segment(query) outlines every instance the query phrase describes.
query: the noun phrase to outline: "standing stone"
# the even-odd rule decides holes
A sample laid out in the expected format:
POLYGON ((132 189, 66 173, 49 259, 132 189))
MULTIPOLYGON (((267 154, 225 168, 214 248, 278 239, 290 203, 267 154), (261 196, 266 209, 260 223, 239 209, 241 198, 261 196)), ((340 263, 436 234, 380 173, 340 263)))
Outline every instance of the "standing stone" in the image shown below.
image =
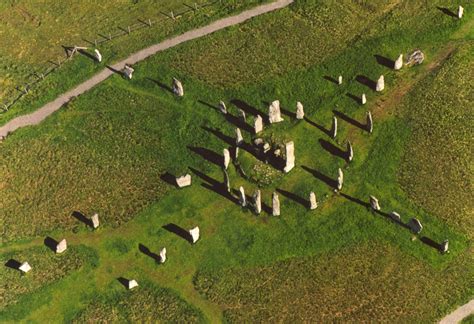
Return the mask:
POLYGON ((228 173, 226 169, 223 169, 224 175, 224 183, 226 191, 229 192, 231 191, 230 183, 230 179, 228 173))
POLYGON ((163 248, 160 252, 159 257, 160 255, 160 259, 159 262, 161 263, 165 263, 166 259, 166 255, 167 251, 166 248, 163 248))
POLYGON ((334 115, 333 118, 332 125, 331 129, 330 134, 331 132, 331 136, 334 140, 336 138, 337 134, 337 127, 338 129, 337 119, 334 115))
POLYGON ((305 116, 303 104, 301 102, 297 102, 296 117, 299 121, 300 120, 304 119, 304 115, 305 116))
POLYGON ((220 111, 224 114, 227 114, 227 109, 225 103, 222 101, 220 101, 219 106, 218 105, 220 111))
POLYGON ((255 117, 254 128, 255 134, 257 134, 263 131, 263 120, 261 116, 259 115, 257 115, 256 119, 255 117))
POLYGON ((395 60, 394 66, 394 70, 398 70, 402 69, 403 65, 403 54, 400 54, 396 61, 395 60))
POLYGON ((236 145, 239 146, 243 143, 244 140, 240 129, 238 128, 236 128, 236 145))
POLYGON ((341 74, 338 78, 338 85, 341 85, 343 82, 343 78, 341 74))
POLYGON ((239 200, 242 207, 246 207, 247 203, 246 200, 245 191, 243 187, 241 186, 240 185, 239 192, 239 200))
POLYGON ((178 79, 174 78, 173 79, 173 85, 172 83, 173 93, 176 95, 180 97, 184 96, 184 90, 182 84, 178 79))
POLYGON ((131 66, 127 65, 126 64, 123 70, 124 75, 129 79, 132 79, 133 74, 134 70, 131 66))
POLYGON ((458 19, 462 19, 464 11, 464 9, 461 5, 460 7, 459 5, 457 15, 458 19))
POLYGON ((22 272, 25 273, 29 272, 32 268, 29 264, 28 262, 23 262, 18 269, 22 272))
POLYGON ((67 249, 67 243, 66 239, 64 239, 60 241, 56 246, 56 252, 57 254, 62 253, 67 249))
POLYGON ((260 190, 256 190, 253 196, 255 212, 258 214, 260 214, 262 210, 261 196, 261 192, 260 190))
POLYGON ((347 161, 350 162, 353 160, 353 154, 354 156, 353 149, 352 145, 350 141, 348 141, 347 144, 347 161))
POLYGON ((372 210, 377 211, 379 211, 381 209, 379 203, 378 199, 375 197, 371 195, 369 199, 370 205, 372 209, 372 210))
POLYGON ((280 105, 280 101, 278 100, 276 100, 272 102, 269 107, 269 122, 272 123, 277 123, 283 121, 283 119, 281 116, 280 105))
POLYGON ((95 213, 91 218, 92 227, 95 229, 99 227, 99 217, 98 213, 95 213))
POLYGON ((284 172, 287 173, 291 171, 294 168, 295 164, 294 144, 294 143, 295 142, 291 141, 285 144, 286 156, 286 164, 284 168, 284 172))
POLYGON ((191 185, 192 179, 190 174, 186 174, 185 176, 182 176, 176 179, 176 182, 179 188, 181 188, 186 187, 191 185))
POLYGON ((399 222, 401 222, 401 218, 400 214, 394 211, 392 211, 389 215, 392 220, 399 222))
POLYGON ((98 49, 95 49, 94 51, 96 60, 100 63, 102 60, 102 56, 98 49))
POLYGON ((443 254, 448 252, 449 246, 449 242, 450 241, 447 240, 443 241, 440 245, 440 252, 443 253, 443 254))
POLYGON ((196 226, 196 227, 190 230, 189 229, 189 233, 191 237, 191 241, 193 244, 197 242, 199 240, 200 236, 200 231, 198 226, 196 226))
POLYGON ((409 221, 408 225, 410 229, 411 229, 413 233, 418 234, 422 231, 423 227, 421 223, 418 219, 414 218, 413 218, 409 221))
POLYGON ((235 155, 234 156, 236 161, 238 159, 239 155, 239 147, 237 146, 234 147, 235 151, 235 155))
POLYGON ((272 197, 272 215, 275 216, 280 216, 280 203, 278 194, 275 192, 273 192, 272 197))
POLYGON ((423 52, 420 50, 415 50, 414 52, 409 55, 405 64, 410 66, 415 65, 417 65, 423 63, 425 57, 423 52))
POLYGON ((138 284, 136 280, 132 279, 133 280, 129 280, 127 284, 127 289, 130 290, 136 287, 138 287, 138 284))
POLYGON ((318 206, 318 205, 315 193, 314 192, 310 192, 309 198, 310 202, 310 210, 313 210, 317 208, 318 206))
POLYGON ((373 121, 372 116, 370 111, 369 110, 366 114, 366 123, 367 131, 370 133, 374 132, 373 131, 373 121))
POLYGON ((376 91, 379 92, 383 91, 385 87, 384 78, 384 77, 382 74, 377 81, 376 86, 376 91))
POLYGON ((223 166, 226 171, 230 163, 230 153, 228 149, 223 149, 223 166))
POLYGON ((361 104, 364 105, 365 105, 367 101, 366 96, 366 95, 367 94, 363 93, 361 99, 361 104))
POLYGON ((240 109, 239 110, 241 120, 245 123, 246 121, 246 115, 244 110, 240 109))
POLYGON ((338 191, 342 190, 344 177, 343 176, 343 172, 341 168, 339 168, 338 171, 337 185, 337 189, 338 191))

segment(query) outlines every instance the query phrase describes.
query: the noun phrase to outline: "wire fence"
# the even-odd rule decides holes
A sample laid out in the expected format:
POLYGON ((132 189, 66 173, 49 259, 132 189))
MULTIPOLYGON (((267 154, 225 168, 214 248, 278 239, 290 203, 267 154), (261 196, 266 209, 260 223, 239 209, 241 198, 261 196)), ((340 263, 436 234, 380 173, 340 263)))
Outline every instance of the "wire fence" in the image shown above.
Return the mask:
MULTIPOLYGON (((160 12, 159 16, 146 19, 138 19, 138 21, 125 27, 120 26, 107 33, 97 33, 98 38, 91 40, 84 39, 82 40, 92 46, 98 47, 100 45, 111 41, 118 38, 130 35, 135 32, 147 28, 151 28, 158 25, 166 20, 176 20, 181 17, 205 8, 222 2, 222 0, 208 1, 210 2, 188 4, 184 3, 181 7, 169 12, 160 12)), ((73 58, 74 54, 79 47, 68 48, 64 47, 67 55, 53 60, 48 60, 46 68, 41 71, 36 71, 27 76, 25 83, 17 86, 7 91, 0 105, 0 112, 5 113, 12 107, 24 96, 28 94, 30 90, 36 87, 52 73, 58 70, 65 63, 73 58)))

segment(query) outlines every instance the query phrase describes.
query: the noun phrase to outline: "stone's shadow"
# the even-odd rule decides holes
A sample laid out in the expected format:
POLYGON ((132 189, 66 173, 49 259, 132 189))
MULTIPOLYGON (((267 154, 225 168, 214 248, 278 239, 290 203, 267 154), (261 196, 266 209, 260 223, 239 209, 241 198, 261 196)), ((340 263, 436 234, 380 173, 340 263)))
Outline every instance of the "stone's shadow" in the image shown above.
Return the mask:
POLYGON ((73 211, 71 215, 72 216, 83 223, 88 226, 93 226, 92 221, 85 216, 85 215, 78 211, 73 211))
POLYGON ((365 202, 359 199, 348 195, 344 193, 340 192, 339 194, 346 199, 350 201, 360 205, 364 207, 369 209, 371 207, 370 204, 371 203, 365 202))
MULTIPOLYGON (((169 86, 157 80, 147 77, 146 80, 148 80, 154 83, 164 90, 169 92, 173 94, 174 94, 173 89, 169 86)), ((121 71, 120 73, 122 74, 121 71)))
POLYGON ((220 109, 218 107, 208 103, 202 100, 198 100, 197 102, 201 104, 217 111, 220 112, 220 109))
POLYGON ((333 83, 338 84, 338 80, 337 80, 334 78, 330 76, 329 76, 325 75, 327 76, 322 77, 328 81, 332 82, 333 83))
MULTIPOLYGON (((375 211, 375 213, 384 217, 396 224, 407 229, 410 229, 410 227, 404 223, 400 221, 396 220, 391 217, 389 213, 386 213, 382 211, 375 211)), ((370 209, 370 205, 369 203, 369 207, 370 209)))
POLYGON ((273 213, 273 208, 269 205, 262 201, 264 200, 262 199, 261 206, 262 208, 262 212, 266 213, 268 215, 272 215, 273 213))
POLYGON ((212 134, 226 143, 231 146, 235 145, 236 139, 226 135, 219 130, 217 129, 213 129, 205 126, 201 126, 202 129, 212 134))
POLYGON ((8 267, 15 270, 19 270, 19 269, 21 265, 21 263, 14 259, 10 259, 4 264, 7 268, 8 267))
POLYGON ((244 101, 237 99, 232 99, 230 102, 238 108, 242 110, 247 114, 253 115, 255 118, 258 114, 259 115, 264 119, 265 119, 266 115, 254 107, 251 106, 244 101))
POLYGON ((252 134, 254 133, 254 128, 249 125, 246 123, 240 118, 236 116, 234 116, 229 113, 228 113, 224 115, 226 120, 238 128, 252 134))
POLYGON ((329 177, 314 169, 309 168, 305 166, 302 166, 303 169, 317 178, 328 185, 329 187, 333 188, 337 188, 337 181, 329 177))
POLYGON ((201 147, 197 147, 187 146, 188 149, 204 158, 206 160, 217 165, 217 166, 222 167, 224 161, 224 157, 218 154, 213 151, 206 148, 201 147))
POLYGON ((331 154, 335 156, 339 157, 345 160, 347 160, 347 152, 342 150, 331 143, 323 139, 319 139, 319 142, 323 148, 331 154))
POLYGON ((352 99, 358 103, 361 104, 362 102, 362 98, 354 95, 350 93, 346 93, 346 96, 352 99))
POLYGON ((309 118, 305 117, 304 116, 304 120, 311 125, 317 128, 325 134, 330 137, 331 137, 331 135, 330 130, 325 129, 324 127, 310 120, 309 118))
POLYGON ((44 239, 44 245, 46 246, 53 251, 56 252, 56 247, 59 242, 58 242, 52 238, 48 236, 44 239))
POLYGON ((375 91, 376 89, 376 82, 363 75, 357 75, 356 80, 360 83, 366 86, 375 91))
POLYGON ((456 13, 452 12, 450 9, 443 7, 437 6, 436 8, 445 14, 452 17, 457 18, 458 18, 456 13))
POLYGON ((374 56, 378 64, 382 65, 390 69, 393 69, 395 64, 396 63, 392 60, 386 57, 379 55, 374 55, 374 56))
POLYGON ((192 237, 190 233, 186 230, 179 226, 173 223, 170 223, 163 226, 161 227, 168 231, 178 236, 192 244, 192 237))
POLYGON ((427 237, 421 237, 420 241, 425 244, 439 251, 441 250, 441 244, 438 243, 427 237))
POLYGON ((204 181, 207 182, 200 185, 204 186, 203 187, 218 194, 232 202, 232 203, 239 204, 239 200, 226 190, 225 185, 225 184, 214 179, 208 176, 202 172, 198 170, 191 167, 188 168, 196 175, 204 181))
POLYGON ((138 246, 139 250, 139 251, 155 260, 156 262, 160 262, 161 260, 161 259, 160 255, 157 254, 150 251, 150 249, 144 245, 140 243, 138 246))
POLYGON ((276 191, 285 197, 294 201, 300 204, 306 208, 308 208, 310 204, 310 202, 302 198, 295 194, 284 190, 279 188, 277 188, 276 191))
POLYGON ((106 68, 119 75, 124 78, 125 78, 125 77, 122 71, 116 69, 109 65, 106 65, 106 68))
MULTIPOLYGON (((280 109, 281 113, 291 118, 296 119, 296 113, 294 112, 292 112, 286 109, 280 105, 280 109)), ((271 103, 266 101, 262 101, 262 102, 265 106, 269 107, 271 103)), ((296 108, 295 109, 296 111, 296 108)), ((269 123, 269 120, 268 121, 269 123)))
POLYGON ((335 110, 333 110, 334 115, 339 118, 350 124, 363 130, 367 130, 367 126, 366 125, 361 123, 339 111, 335 110))
POLYGON ((81 54, 87 57, 93 61, 97 63, 99 63, 96 58, 95 56, 88 52, 84 50, 80 49, 76 50, 81 54))
POLYGON ((127 279, 123 277, 119 277, 118 279, 117 277, 117 281, 119 281, 119 283, 123 285, 127 290, 128 288, 128 284, 130 280, 127 279))
POLYGON ((166 172, 160 176, 160 179, 170 185, 176 188, 178 187, 176 180, 176 177, 171 174, 172 173, 166 172))

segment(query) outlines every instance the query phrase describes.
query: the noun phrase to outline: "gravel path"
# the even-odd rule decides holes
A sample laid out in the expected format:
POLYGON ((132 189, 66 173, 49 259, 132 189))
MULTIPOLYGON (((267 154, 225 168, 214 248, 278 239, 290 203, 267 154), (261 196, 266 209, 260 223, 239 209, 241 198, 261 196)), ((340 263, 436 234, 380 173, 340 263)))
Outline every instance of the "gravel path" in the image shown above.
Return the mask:
POLYGON ((123 69, 126 64, 134 64, 143 60, 159 52, 176 46, 184 42, 202 37, 227 27, 239 24, 249 19, 287 6, 294 2, 294 0, 277 0, 277 1, 250 9, 237 15, 221 19, 201 28, 192 30, 175 37, 168 39, 137 52, 125 59, 103 70, 99 73, 71 90, 63 94, 53 101, 45 105, 34 112, 26 115, 17 117, 10 121, 0 128, 0 139, 5 137, 19 128, 32 125, 37 125, 47 117, 59 109, 73 97, 80 95, 97 85, 115 73, 113 70, 119 71, 123 69))
POLYGON ((456 309, 456 310, 445 317, 440 321, 440 324, 454 324, 458 323, 463 319, 472 314, 474 314, 474 299, 472 300, 466 304, 456 309))

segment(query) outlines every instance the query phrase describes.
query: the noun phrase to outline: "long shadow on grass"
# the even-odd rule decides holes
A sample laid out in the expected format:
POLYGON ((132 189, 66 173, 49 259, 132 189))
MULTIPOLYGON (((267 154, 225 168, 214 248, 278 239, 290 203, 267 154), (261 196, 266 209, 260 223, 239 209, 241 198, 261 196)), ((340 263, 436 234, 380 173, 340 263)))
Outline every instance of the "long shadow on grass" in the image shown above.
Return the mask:
POLYGON ((337 80, 334 78, 330 76, 327 76, 327 75, 323 77, 324 79, 331 82, 335 84, 338 84, 338 80, 337 80))
POLYGON ((188 149, 204 158, 206 160, 210 162, 215 164, 220 167, 223 166, 223 162, 224 160, 223 156, 220 155, 206 148, 200 147, 187 146, 188 149))
POLYGON ((139 251, 155 260, 156 262, 160 262, 161 261, 161 257, 157 254, 152 252, 151 251, 149 248, 144 245, 140 243, 138 246, 139 250, 139 251))
POLYGON ((212 134, 229 145, 233 146, 234 144, 235 146, 235 139, 231 137, 226 135, 219 130, 218 129, 214 129, 204 126, 201 127, 201 128, 206 131, 212 134))
POLYGON ((323 148, 331 154, 337 157, 339 157, 345 160, 347 160, 347 156, 348 156, 347 152, 337 147, 333 144, 323 139, 319 139, 319 142, 323 148))
POLYGON ((363 75, 358 75, 356 78, 357 81, 362 84, 366 86, 375 91, 376 89, 376 82, 363 75))
POLYGON ((242 110, 247 114, 249 114, 255 116, 259 115, 263 118, 267 117, 268 119, 268 116, 254 107, 239 99, 232 99, 230 102, 238 108, 242 110))
POLYGON ((441 250, 442 245, 438 243, 427 237, 421 237, 420 241, 425 244, 439 251, 441 250))
POLYGON ((203 105, 219 112, 220 112, 220 109, 218 107, 208 103, 202 100, 198 100, 197 102, 203 105))
MULTIPOLYGON (((226 120, 230 123, 239 128, 250 133, 253 133, 253 128, 242 120, 242 119, 237 116, 232 115, 228 112, 227 114, 223 115, 226 120)), ((219 108, 213 105, 198 99, 198 103, 211 108, 217 111, 222 114, 219 108)))
POLYGON ((346 93, 346 96, 352 99, 358 103, 358 104, 362 104, 362 98, 357 96, 350 93, 346 93))
POLYGON ((44 245, 48 247, 50 249, 55 252, 56 250, 56 246, 57 246, 59 242, 52 238, 48 236, 44 239, 44 245))
POLYGON ((333 110, 334 115, 345 121, 350 124, 363 130, 367 130, 367 126, 361 123, 339 111, 335 110, 333 110))
POLYGON ((178 188, 177 182, 176 181, 176 177, 170 173, 168 172, 166 172, 160 176, 160 179, 165 182, 171 186, 175 187, 173 188, 178 188))
POLYGON ((202 172, 198 170, 191 167, 188 168, 196 175, 204 181, 207 182, 202 184, 203 187, 216 193, 236 204, 240 204, 239 203, 238 199, 231 194, 231 193, 226 190, 225 184, 214 179, 208 176, 202 172))
POLYGON ((173 223, 170 223, 163 226, 161 227, 168 231, 182 238, 187 241, 188 241, 191 245, 193 240, 191 235, 188 231, 181 227, 173 223))
POLYGON ((288 191, 281 189, 277 188, 276 191, 281 194, 287 198, 292 200, 300 204, 306 208, 308 208, 310 204, 309 201, 308 201, 297 195, 288 191))
POLYGON ((72 216, 86 225, 92 227, 93 225, 91 220, 87 218, 84 214, 78 211, 73 211, 71 215, 72 216))
POLYGON ((394 67, 395 62, 392 60, 386 57, 379 55, 374 55, 374 56, 378 64, 382 65, 390 69, 393 69, 394 67))
POLYGON ((153 82, 154 83, 164 90, 169 92, 173 94, 173 91, 171 87, 157 80, 147 77, 146 79, 153 82))
POLYGON ((437 6, 436 8, 445 14, 452 17, 457 18, 457 15, 449 9, 444 7, 437 6))
POLYGON ((15 270, 19 270, 19 269, 21 265, 22 264, 18 261, 14 259, 10 259, 4 264, 7 268, 8 267, 15 270))
POLYGON ((327 176, 316 170, 305 166, 301 166, 303 169, 312 175, 328 185, 329 187, 333 188, 337 188, 337 181, 327 176))
POLYGON ((304 117, 304 120, 311 125, 317 128, 321 131, 326 135, 330 137, 331 137, 331 133, 330 130, 326 129, 322 126, 312 121, 306 117, 304 117))
POLYGON ((123 285, 127 290, 128 288, 128 284, 130 280, 127 279, 123 277, 119 277, 118 279, 117 277, 117 281, 119 281, 119 283, 123 285))

